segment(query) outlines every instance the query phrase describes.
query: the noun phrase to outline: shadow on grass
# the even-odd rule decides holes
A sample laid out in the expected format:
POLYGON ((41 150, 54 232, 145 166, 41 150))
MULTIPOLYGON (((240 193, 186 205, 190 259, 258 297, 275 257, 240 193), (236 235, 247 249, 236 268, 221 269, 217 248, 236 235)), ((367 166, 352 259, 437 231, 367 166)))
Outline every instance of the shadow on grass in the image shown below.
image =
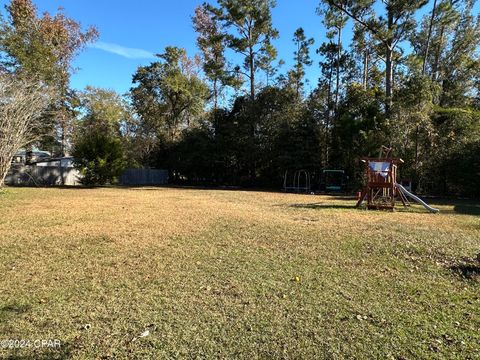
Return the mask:
POLYGON ((311 209, 355 209, 355 204, 349 205, 334 204, 322 203, 299 203, 295 204, 291 204, 290 207, 296 208, 311 209))
POLYGON ((449 269, 456 275, 463 279, 469 280, 480 281, 480 261, 476 261, 475 259, 466 258, 455 264, 450 266, 449 269))
MULTIPOLYGON (((50 340, 48 339, 24 339, 32 342, 31 346, 18 346, 21 344, 12 344, 12 349, 7 346, 1 349, 5 351, 5 355, 0 353, 0 358, 12 360, 44 360, 57 359, 59 360, 71 358, 72 345, 67 343, 62 343, 57 347, 38 344, 35 341, 50 340)), ((13 303, 0 307, 0 320, 5 321, 8 317, 17 316, 28 312, 32 309, 32 305, 13 303)), ((55 345, 51 342, 52 345, 55 345)))
POLYGON ((86 190, 90 190, 104 188, 117 188, 114 186, 94 186, 72 185, 41 185, 37 186, 29 185, 8 185, 5 189, 7 193, 9 189, 44 189, 67 190, 79 190, 77 191, 86 190))
POLYGON ((480 204, 458 204, 454 206, 454 212, 456 213, 470 215, 480 215, 480 204))
POLYGON ((463 199, 441 198, 431 198, 425 197, 424 200, 432 206, 451 206, 453 209, 441 209, 442 213, 452 214, 473 215, 480 215, 480 201, 472 199, 463 199))
POLYGON ((31 308, 31 305, 25 304, 18 304, 14 303, 12 304, 5 305, 1 307, 0 308, 0 319, 4 319, 11 316, 18 315, 28 312, 31 308))
POLYGON ((11 354, 4 359, 13 360, 61 360, 68 359, 72 358, 72 345, 67 343, 62 343, 59 348, 51 347, 37 347, 21 349, 14 349, 11 354), (28 351, 28 354, 23 354, 24 351, 28 351))

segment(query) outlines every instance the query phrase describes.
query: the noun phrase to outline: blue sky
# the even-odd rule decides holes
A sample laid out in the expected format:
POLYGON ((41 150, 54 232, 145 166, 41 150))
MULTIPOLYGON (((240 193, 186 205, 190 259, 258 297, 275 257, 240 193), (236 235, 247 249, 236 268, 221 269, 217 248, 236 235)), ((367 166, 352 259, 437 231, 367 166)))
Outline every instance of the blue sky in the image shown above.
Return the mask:
MULTIPOLYGON (((204 0, 132 0, 34 0, 40 12, 48 11, 54 14, 59 7, 63 7, 67 15, 80 22, 84 26, 95 25, 100 33, 99 41, 85 49, 76 59, 74 64, 79 70, 72 76, 71 85, 77 89, 82 89, 87 85, 110 88, 124 94, 131 86, 131 78, 137 67, 154 61, 153 54, 160 53, 169 45, 184 47, 191 56, 198 52, 195 45, 196 35, 192 28, 191 17, 196 6, 200 5, 204 0)), ((277 0, 277 6, 273 11, 274 26, 280 31, 280 38, 275 42, 280 58, 287 62, 282 68, 283 72, 291 65, 294 48, 292 41, 294 30, 300 26, 304 28, 306 36, 314 38, 316 42, 311 52, 314 63, 308 70, 307 76, 310 80, 310 87, 315 86, 320 72, 318 66, 319 57, 315 54, 315 50, 325 39, 325 28, 321 22, 321 18, 314 13, 319 0, 277 0)), ((238 60, 234 54, 228 54, 233 63, 238 60)), ((350 38, 350 30, 345 31, 345 42, 350 38)), ((1 0, 2 7, 7 1, 1 0)), ((425 10, 430 11, 430 5, 425 10)))

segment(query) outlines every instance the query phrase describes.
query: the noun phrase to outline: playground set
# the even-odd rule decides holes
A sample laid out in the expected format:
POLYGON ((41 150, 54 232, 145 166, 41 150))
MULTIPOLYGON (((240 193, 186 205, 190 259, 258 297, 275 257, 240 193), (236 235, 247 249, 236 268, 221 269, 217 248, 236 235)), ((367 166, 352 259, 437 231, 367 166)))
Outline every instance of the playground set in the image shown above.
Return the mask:
POLYGON ((304 193, 315 193, 319 192, 324 193, 340 193, 345 192, 347 177, 344 170, 326 169, 319 172, 315 171, 311 172, 305 169, 291 171, 287 170, 284 174, 283 189, 285 192, 304 193))
MULTIPOLYGON (((439 212, 439 210, 430 206, 420 198, 411 192, 412 186, 412 180, 397 181, 398 167, 405 162, 400 158, 391 158, 392 149, 382 146, 377 158, 371 157, 362 158, 361 160, 365 165, 365 176, 366 184, 360 193, 356 207, 360 207, 366 201, 366 209, 389 210, 393 210, 399 200, 406 207, 410 206, 410 199, 422 205, 429 211, 433 213, 439 212)), ((298 170, 287 170, 284 174, 283 189, 285 192, 304 193, 309 194, 320 193, 339 194, 345 191, 348 178, 344 170, 332 169, 326 169, 319 172, 311 172, 305 169, 298 170)))
POLYGON ((365 176, 366 178, 366 185, 361 192, 356 206, 360 207, 365 200, 367 201, 367 209, 375 209, 394 210, 397 199, 402 202, 403 206, 410 206, 409 198, 421 204, 429 211, 433 213, 439 212, 439 210, 430 206, 421 199, 409 191, 403 186, 397 182, 397 172, 398 166, 405 162, 399 158, 391 158, 390 155, 393 149, 382 147, 378 158, 362 158, 361 161, 366 164, 365 176))
POLYGON ((284 176, 283 189, 285 192, 306 193, 311 193, 311 176, 309 171, 305 169, 301 169, 293 171, 286 170, 284 176))
POLYGON ((327 169, 322 171, 321 181, 320 182, 320 190, 327 193, 340 193, 345 192, 347 182, 348 178, 346 175, 344 170, 332 169, 327 169))

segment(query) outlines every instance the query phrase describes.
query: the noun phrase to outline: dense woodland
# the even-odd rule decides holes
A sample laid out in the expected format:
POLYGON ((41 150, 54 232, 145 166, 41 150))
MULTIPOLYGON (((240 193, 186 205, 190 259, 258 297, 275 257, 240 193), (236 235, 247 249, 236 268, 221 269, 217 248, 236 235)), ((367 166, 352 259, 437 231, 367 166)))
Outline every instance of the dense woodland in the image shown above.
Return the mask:
POLYGON ((220 0, 192 9, 192 25, 197 34, 198 54, 188 54, 178 43, 161 50, 157 60, 132 74, 132 88, 128 94, 118 94, 111 90, 89 87, 80 92, 69 88, 73 57, 88 43, 96 40, 99 32, 93 27, 85 30, 61 11, 55 15, 39 14, 31 0, 12 0, 0 21, 0 71, 3 76, 23 81, 35 79, 53 91, 52 99, 32 130, 37 135, 26 145, 53 151, 57 155, 73 154, 85 175, 85 182, 93 184, 110 183, 126 166, 167 168, 177 183, 249 186, 280 188, 285 170, 306 169, 317 175, 321 169, 344 169, 349 176, 351 190, 359 189, 362 173, 361 156, 376 156, 381 145, 393 147, 395 156, 404 159, 400 177, 413 180, 415 190, 422 193, 445 195, 480 196, 480 17, 474 10, 475 0, 321 0, 311 11, 319 14, 318 34, 305 34, 300 19, 295 34, 279 34, 272 19, 273 0, 220 0), (278 57, 274 42, 280 36, 291 37, 296 50, 291 54, 294 66, 286 68, 278 57), (305 72, 308 67, 321 67, 320 79, 309 79, 312 91, 307 93, 305 72), (319 55, 321 62, 311 60, 314 53, 319 55), (326 41, 319 43, 320 33, 326 41), (345 30, 353 25, 353 32, 345 30))

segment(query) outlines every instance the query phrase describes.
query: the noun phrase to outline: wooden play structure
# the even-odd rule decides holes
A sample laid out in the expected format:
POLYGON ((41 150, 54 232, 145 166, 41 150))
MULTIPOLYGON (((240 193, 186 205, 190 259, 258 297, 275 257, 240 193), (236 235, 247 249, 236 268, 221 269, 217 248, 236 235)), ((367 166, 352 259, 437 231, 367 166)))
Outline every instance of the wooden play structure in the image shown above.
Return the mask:
POLYGON ((360 198, 356 206, 360 206, 365 199, 367 200, 367 209, 393 209, 395 206, 396 197, 399 195, 404 206, 408 206, 409 204, 407 199, 400 193, 396 189, 397 170, 399 164, 403 163, 403 160, 399 158, 394 159, 382 158, 362 158, 361 161, 366 164, 366 169, 365 173, 366 179, 366 185, 362 191, 360 198))
POLYGON ((431 207, 415 195, 410 192, 401 185, 397 183, 397 174, 398 166, 404 162, 401 158, 390 158, 392 149, 384 147, 382 147, 378 158, 362 158, 361 161, 366 164, 365 174, 366 184, 361 193, 356 206, 359 207, 366 199, 367 205, 367 209, 388 210, 394 210, 396 202, 398 198, 404 206, 411 206, 407 198, 408 197, 421 204, 428 210, 432 212, 438 212, 439 210, 431 207))

